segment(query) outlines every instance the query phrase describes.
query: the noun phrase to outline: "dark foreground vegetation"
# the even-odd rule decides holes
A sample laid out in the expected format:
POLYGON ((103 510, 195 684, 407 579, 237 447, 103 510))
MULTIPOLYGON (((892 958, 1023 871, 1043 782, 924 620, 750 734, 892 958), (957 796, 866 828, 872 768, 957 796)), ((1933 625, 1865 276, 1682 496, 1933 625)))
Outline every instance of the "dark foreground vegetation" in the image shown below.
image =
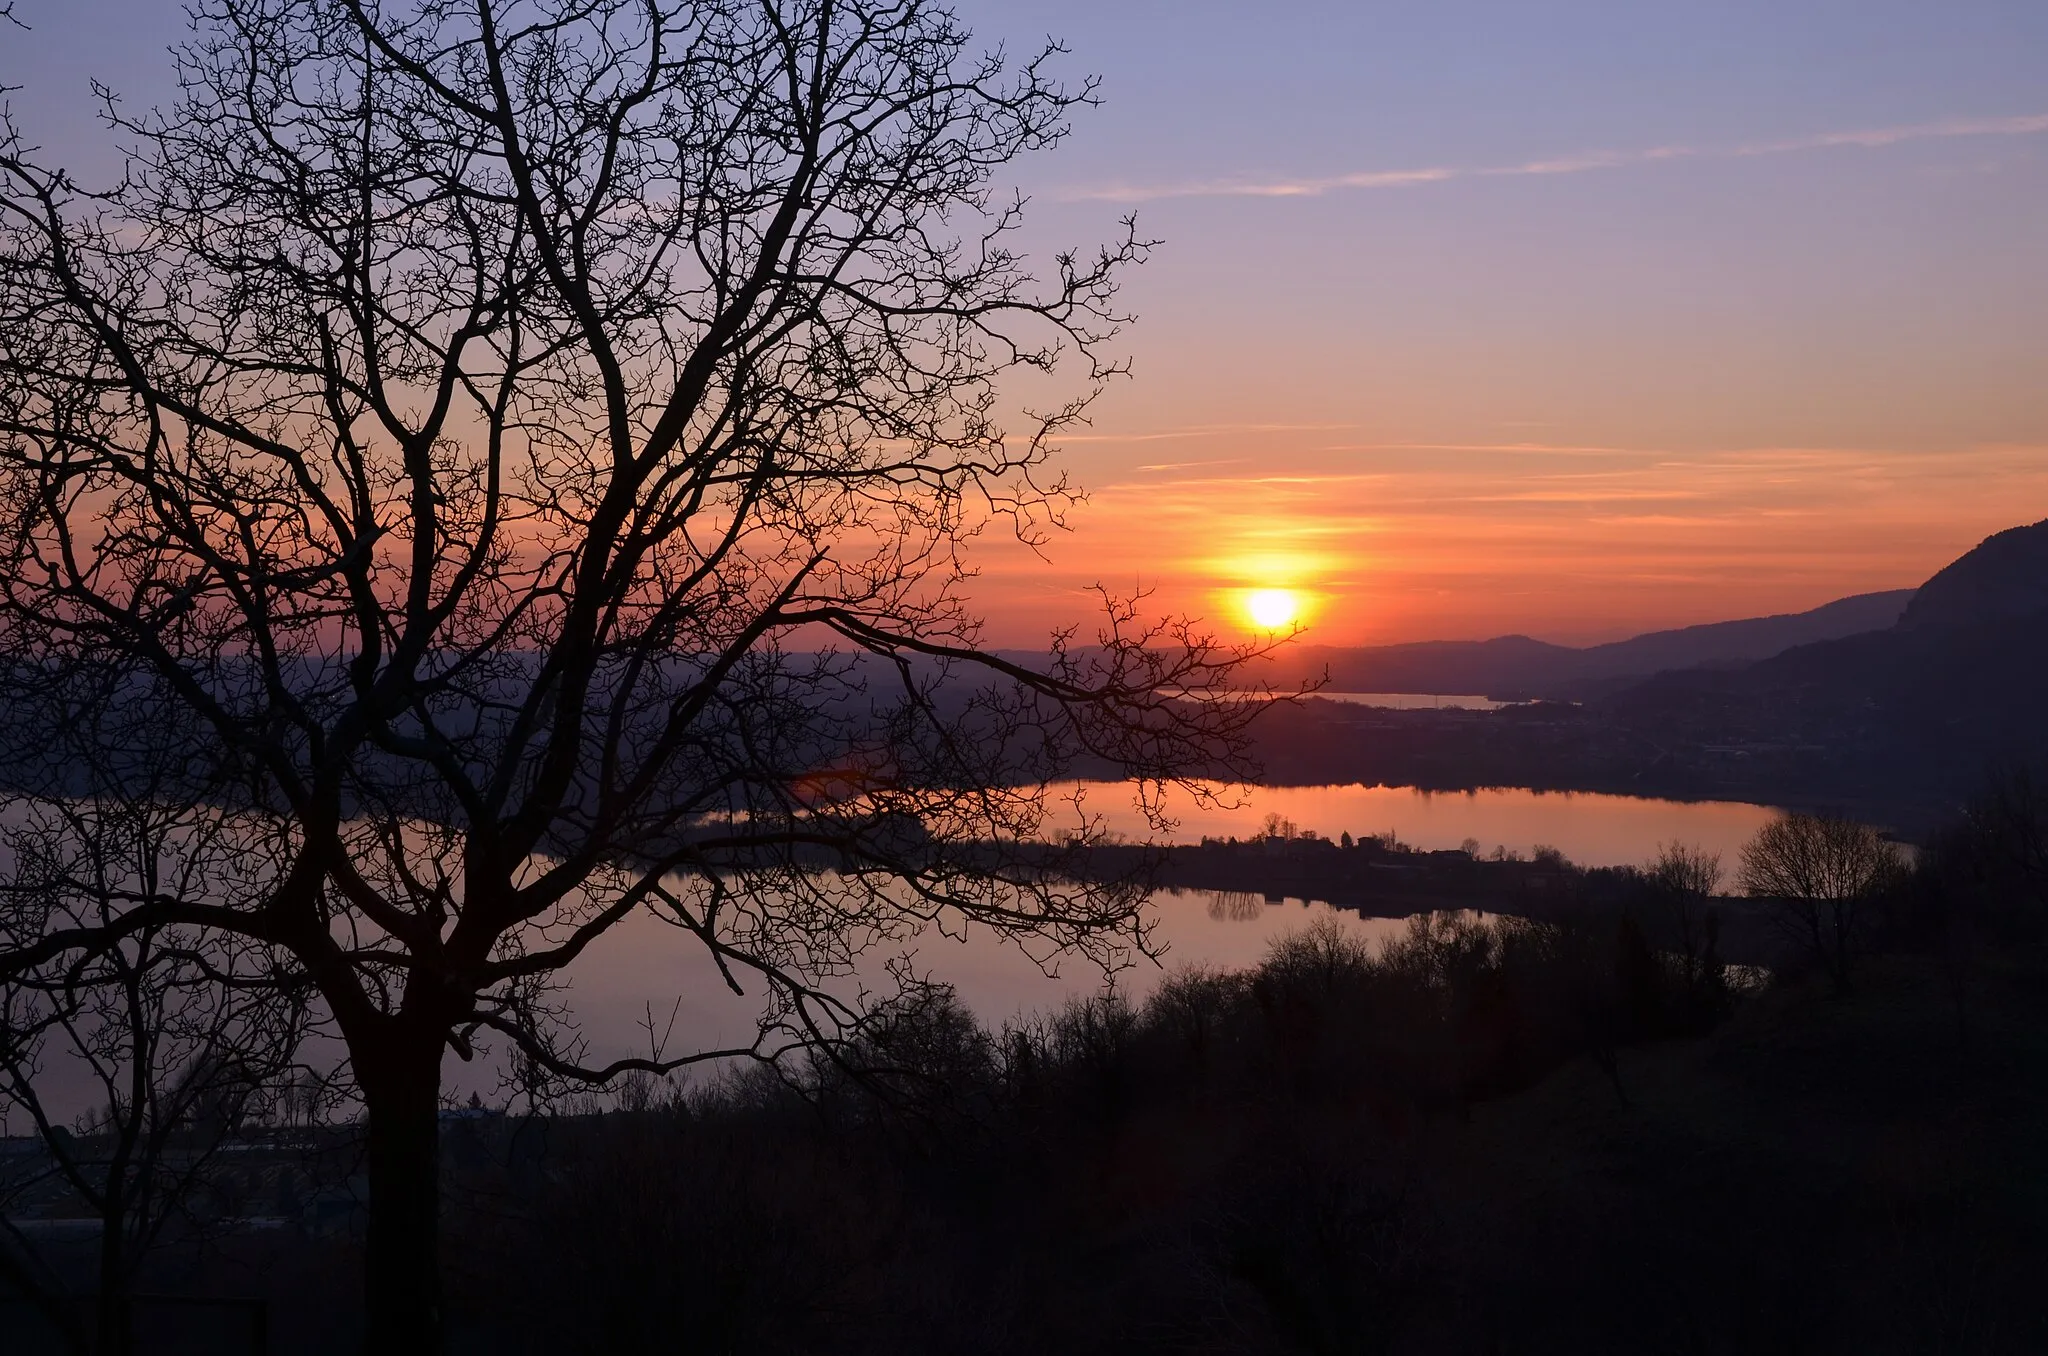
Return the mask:
MULTIPOLYGON (((1174 970, 1142 1004, 1105 994, 993 1030, 940 986, 914 990, 855 1047, 686 1083, 645 1078, 540 1117, 451 1110, 441 1119, 452 1349, 517 1352, 2030 1352, 2048 1344, 2036 1282, 2048 1254, 2048 944, 2048 806, 2025 778, 1998 785, 1906 871, 1842 821, 1786 820, 1745 853, 1737 883, 1805 892, 1756 901, 1786 928, 1776 973, 1726 965, 1717 951, 1712 859, 1674 850, 1575 917, 1419 915, 1399 942, 1376 950, 1330 918, 1283 939, 1253 971, 1174 970)), ((191 1295, 267 1296, 271 1350, 349 1350, 355 1237, 348 1128, 243 1134, 230 1164, 247 1217, 163 1258, 157 1284, 191 1295)), ((154 1312, 143 1302, 137 1351, 256 1349, 245 1309, 154 1312)))

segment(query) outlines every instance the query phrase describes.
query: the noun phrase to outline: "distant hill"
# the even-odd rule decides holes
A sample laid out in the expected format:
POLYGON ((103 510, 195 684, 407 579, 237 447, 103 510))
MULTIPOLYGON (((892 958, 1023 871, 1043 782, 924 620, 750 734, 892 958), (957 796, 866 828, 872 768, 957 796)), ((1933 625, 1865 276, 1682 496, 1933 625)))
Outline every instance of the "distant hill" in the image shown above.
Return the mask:
POLYGON ((2016 620, 2048 612, 2048 520, 1996 533, 1928 580, 1905 610, 1899 624, 1905 629, 1942 628, 2016 620))
POLYGON ((1282 686, 1321 679, 1326 672, 1328 690, 1403 693, 1452 693, 1490 695, 1545 690, 1552 684, 1568 680, 1576 672, 1583 652, 1514 634, 1482 641, 1439 641, 1364 648, 1290 647, 1274 658, 1260 675, 1282 686))
POLYGON ((1917 591, 1904 589, 1850 596, 1805 612, 1701 625, 1646 634, 1582 651, 1599 677, 1649 674, 1668 669, 1740 665, 1766 659, 1795 647, 1890 628, 1910 609, 1917 591))
POLYGON ((1885 629, 1792 648, 1738 670, 1665 672, 1611 696, 1602 707, 1617 719, 1708 742, 1755 746, 1772 743, 1813 748, 1829 761, 1839 786, 1921 786, 1946 793, 1965 793, 1993 763, 2048 760, 2048 520, 1997 534, 1937 573, 1913 597, 1897 624, 1885 629))
POLYGON ((1803 612, 1664 630, 1587 648, 1560 646, 1517 635, 1474 642, 1428 642, 1360 648, 1303 647, 1287 651, 1270 665, 1269 673, 1275 682, 1290 683, 1328 672, 1330 691, 1442 693, 1584 699, 1667 669, 1740 667, 1794 647, 1892 627, 1907 610, 1915 591, 1908 589, 1852 596, 1803 612))

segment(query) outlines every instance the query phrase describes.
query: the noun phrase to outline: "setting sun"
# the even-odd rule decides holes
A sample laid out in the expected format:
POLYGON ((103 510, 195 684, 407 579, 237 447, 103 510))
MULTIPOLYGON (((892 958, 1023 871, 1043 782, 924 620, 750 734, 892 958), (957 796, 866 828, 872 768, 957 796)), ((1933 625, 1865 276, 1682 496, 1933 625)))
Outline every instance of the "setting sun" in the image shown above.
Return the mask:
POLYGON ((1249 592, 1244 599, 1246 613, 1257 627, 1269 631, 1282 629, 1297 621, 1300 614, 1299 598, 1294 591, 1285 589, 1263 589, 1249 592))

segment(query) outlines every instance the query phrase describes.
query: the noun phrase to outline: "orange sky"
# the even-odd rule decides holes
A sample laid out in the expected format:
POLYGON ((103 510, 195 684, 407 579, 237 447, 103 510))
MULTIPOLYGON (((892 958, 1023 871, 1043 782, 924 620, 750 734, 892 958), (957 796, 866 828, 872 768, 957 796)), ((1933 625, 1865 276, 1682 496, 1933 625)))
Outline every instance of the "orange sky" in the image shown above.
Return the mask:
POLYGON ((1072 35, 1108 100, 1028 174, 1036 239, 1067 244, 1111 235, 1122 211, 1164 244, 1130 282, 1132 379, 1113 385, 1061 463, 1095 496, 1041 563, 1020 550, 985 550, 978 590, 996 640, 1022 644, 1082 614, 1085 584, 1154 588, 1158 604, 1241 626, 1234 588, 1295 586, 1311 593, 1310 640, 1337 645, 1522 633, 1569 643, 1814 606, 1851 593, 1912 586, 1995 530, 2048 517, 2048 48, 2048 8, 1977 0, 1738 0, 1697 7, 1577 0, 1542 6, 1486 0, 1419 6, 1082 5, 1079 0, 1017 0, 982 12, 1072 35))
POLYGON ((1053 541, 1050 562, 990 544, 977 590, 1002 640, 1022 643, 1086 608, 1085 586, 1152 587, 1158 608, 1199 613, 1231 631, 1243 629, 1239 589, 1283 587, 1301 591, 1310 641, 1348 645, 1524 632, 1567 643, 1604 640, 1659 627, 1804 609, 1850 593, 1911 586, 1992 531, 2048 515, 2048 449, 1999 445, 1934 452, 1769 448, 1682 452, 1518 442, 1403 447, 1356 441, 1357 429, 1240 427, 1113 435, 1075 446, 1072 461, 1102 469, 1073 532, 1053 541))

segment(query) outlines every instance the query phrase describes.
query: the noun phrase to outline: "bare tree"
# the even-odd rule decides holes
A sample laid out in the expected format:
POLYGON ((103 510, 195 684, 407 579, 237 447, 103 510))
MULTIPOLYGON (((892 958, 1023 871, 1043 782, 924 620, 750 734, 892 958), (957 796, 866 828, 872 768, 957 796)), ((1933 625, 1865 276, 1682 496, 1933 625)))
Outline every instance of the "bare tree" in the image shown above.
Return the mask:
POLYGON ((1673 841, 1660 845, 1657 855, 1643 868, 1644 877, 1665 911, 1678 944, 1683 980, 1689 991, 1712 978, 1706 973, 1717 940, 1718 926, 1710 903, 1723 877, 1720 856, 1694 844, 1673 841))
POLYGON ((1901 866, 1896 851, 1874 827, 1837 816, 1796 813, 1782 816, 1763 827, 1743 849, 1739 880, 1748 896, 1775 901, 1780 928, 1829 974, 1839 992, 1848 988, 1852 960, 1860 940, 1861 908, 1894 879, 1901 866))
POLYGON ((1050 785, 1077 764, 1141 782, 1233 767, 1255 704, 1222 693, 1236 658, 1187 624, 1155 625, 1113 600, 1094 646, 1063 636, 1037 666, 988 653, 965 597, 971 538, 992 524, 1039 544, 1075 499, 1045 462, 1116 365, 1117 278, 1147 250, 1131 225, 1104 251, 1059 254, 1039 279, 1013 246, 1023 203, 998 191, 1004 165, 1059 141, 1094 86, 1060 84, 1051 47, 1023 62, 977 53, 949 10, 920 0, 197 0, 172 107, 137 116, 109 97, 105 116, 134 154, 121 183, 89 193, 0 125, 0 629, 10 777, 38 797, 127 798, 134 749, 176 753, 186 801, 219 805, 263 873, 246 899, 161 887, 107 918, 60 925, 0 956, 0 979, 105 957, 155 928, 191 928, 285 953, 313 985, 345 1044, 366 1115, 370 1218, 365 1267, 372 1351, 439 1346, 437 1119, 443 1054, 495 1036, 546 1077, 595 1079, 834 1037, 873 1011, 837 984, 862 953, 929 924, 991 926, 1036 949, 1075 948, 1108 966, 1145 943, 1136 882, 1077 886, 1042 839, 1050 785), (753 1044, 594 1064, 545 1025, 548 987, 602 932, 648 910, 709 950, 729 986, 765 996, 753 1044), (1064 376, 1072 393, 1024 406, 1064 376))

